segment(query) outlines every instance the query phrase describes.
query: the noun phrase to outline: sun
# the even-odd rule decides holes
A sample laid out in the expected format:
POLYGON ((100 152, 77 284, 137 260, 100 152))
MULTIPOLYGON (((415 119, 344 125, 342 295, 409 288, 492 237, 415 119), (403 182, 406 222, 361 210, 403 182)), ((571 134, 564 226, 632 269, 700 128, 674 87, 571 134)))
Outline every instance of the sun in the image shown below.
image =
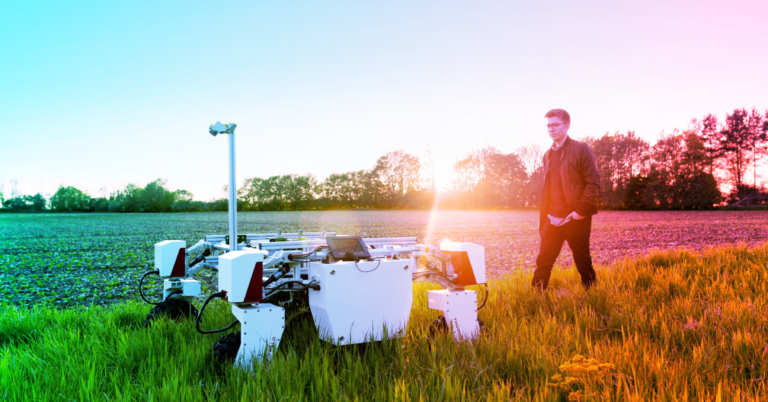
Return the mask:
POLYGON ((434 178, 435 186, 438 193, 444 193, 450 190, 452 186, 456 176, 455 172, 453 168, 453 163, 447 162, 440 163, 440 161, 436 161, 434 164, 433 172, 431 172, 434 178))

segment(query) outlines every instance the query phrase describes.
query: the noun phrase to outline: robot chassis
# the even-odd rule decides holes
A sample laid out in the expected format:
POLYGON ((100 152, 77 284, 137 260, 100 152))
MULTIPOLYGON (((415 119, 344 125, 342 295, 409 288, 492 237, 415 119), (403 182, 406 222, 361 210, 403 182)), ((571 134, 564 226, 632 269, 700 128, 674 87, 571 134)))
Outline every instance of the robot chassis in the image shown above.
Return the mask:
MULTIPOLYGON (((229 343, 236 348, 235 365, 245 368, 272 357, 280 342, 292 312, 295 316, 309 312, 321 339, 337 346, 404 337, 412 307, 414 281, 433 281, 445 289, 428 291, 428 307, 443 312, 435 324, 442 329, 450 329, 456 339, 474 339, 484 327, 476 312, 486 304, 477 305, 477 292, 465 289, 469 285, 486 284, 484 247, 473 243, 441 242, 439 247, 417 243, 416 237, 379 238, 339 237, 330 232, 271 233, 236 235, 236 210, 230 206, 230 235, 209 235, 188 249, 184 240, 167 240, 155 244, 155 271, 147 272, 139 283, 140 295, 149 303, 142 291, 143 280, 151 273, 163 278, 163 303, 183 304, 195 311, 192 301, 201 294, 201 282, 192 277, 205 268, 218 270, 218 292, 210 295, 197 314, 197 330, 206 334, 224 332, 239 323, 241 327, 239 342, 231 337, 229 343), (207 303, 216 297, 230 302, 236 321, 222 329, 207 331, 199 329, 207 303), (358 239, 367 252, 366 259, 350 258, 336 259, 328 239, 358 239), (189 263, 187 258, 199 251, 198 255, 189 263), (233 248, 230 239, 237 239, 233 248)), ((230 134, 230 204, 234 198, 234 123, 226 126, 217 122, 209 131, 230 134)))
MULTIPOLYGON (((235 362, 249 368, 252 359, 269 358, 279 345, 286 325, 286 308, 300 302, 300 293, 307 291, 309 310, 322 339, 335 345, 348 345, 404 336, 413 302, 413 281, 434 281, 445 289, 428 291, 428 308, 442 311, 441 326, 451 329, 456 339, 473 339, 483 327, 477 316, 478 307, 476 292, 464 288, 469 285, 485 284, 484 247, 470 243, 442 242, 439 247, 418 244, 415 237, 363 239, 372 258, 362 261, 333 261, 325 239, 326 233, 248 234, 240 250, 230 251, 224 235, 207 236, 188 250, 184 241, 172 240, 155 244, 155 265, 159 276, 163 278, 163 300, 184 300, 190 304, 201 292, 201 283, 191 277, 205 268, 218 269, 218 292, 209 297, 198 315, 198 328, 207 303, 217 296, 231 303, 237 322, 241 325, 241 342, 235 362), (197 251, 204 251, 188 265, 186 257, 197 251)), ((216 333, 224 330, 200 331, 204 333, 216 333)))

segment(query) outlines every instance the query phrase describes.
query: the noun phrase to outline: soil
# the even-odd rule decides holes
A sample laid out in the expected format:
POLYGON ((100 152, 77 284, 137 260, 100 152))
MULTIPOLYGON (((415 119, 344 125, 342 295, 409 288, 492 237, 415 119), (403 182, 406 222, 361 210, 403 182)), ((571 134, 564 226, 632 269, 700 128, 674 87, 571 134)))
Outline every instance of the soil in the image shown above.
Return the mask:
MULTIPOLYGON (((154 244, 163 240, 185 240, 190 247, 207 234, 225 234, 228 230, 226 212, 155 214, 1 214, 0 219, 0 245, 4 251, 0 258, 0 300, 17 305, 49 303, 62 308, 75 306, 104 305, 137 298, 137 282, 142 273, 154 269, 154 244)), ((239 233, 305 231, 333 231, 343 234, 359 234, 365 237, 416 236, 421 243, 437 244, 443 240, 474 242, 486 247, 486 268, 490 278, 518 269, 534 269, 539 243, 537 211, 311 211, 307 212, 238 212, 239 233)), ((768 211, 670 211, 658 212, 602 211, 593 218, 591 245, 594 264, 609 265, 617 260, 645 255, 651 250, 684 248, 698 250, 720 245, 762 243, 768 240, 768 211)), ((204 270, 195 277, 203 281, 203 295, 216 291, 216 272, 204 270)), ((558 261, 559 266, 567 267, 572 264, 572 256, 566 244, 558 261)), ((150 281, 145 288, 150 297, 159 297, 161 281, 150 281)))

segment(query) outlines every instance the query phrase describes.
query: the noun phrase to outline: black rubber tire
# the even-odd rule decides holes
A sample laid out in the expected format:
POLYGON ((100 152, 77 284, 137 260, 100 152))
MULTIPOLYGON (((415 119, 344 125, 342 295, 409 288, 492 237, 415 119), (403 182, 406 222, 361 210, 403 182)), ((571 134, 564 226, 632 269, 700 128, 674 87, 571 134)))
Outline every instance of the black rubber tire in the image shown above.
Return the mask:
POLYGON ((487 333, 487 328, 482 320, 478 319, 479 330, 479 334, 482 334, 480 335, 487 333))
POLYGON ((436 345, 436 338, 439 333, 447 333, 450 329, 445 318, 441 313, 436 320, 429 324, 429 333, 427 339, 428 343, 428 347, 431 352, 436 345))
POLYGON ((295 313, 287 319, 284 331, 278 347, 279 351, 285 352, 290 348, 300 354, 320 335, 315 325, 311 311, 308 309, 295 313))
POLYGON ((145 326, 150 326, 152 321, 161 318, 168 318, 172 320, 184 319, 185 320, 191 317, 196 318, 198 314, 198 312, 194 305, 182 299, 170 299, 159 303, 151 309, 145 320, 145 326))
POLYGON ((434 338, 438 333, 446 332, 450 329, 446 321, 445 317, 441 314, 438 318, 431 323, 429 327, 429 334, 430 338, 434 338))
POLYGON ((235 360, 241 344, 241 331, 237 331, 220 337, 219 341, 215 342, 211 353, 214 361, 220 364, 232 364, 235 360))
MULTIPOLYGON (((429 329, 430 333, 430 337, 434 338, 435 335, 439 332, 448 332, 449 328, 445 319, 444 315, 439 315, 438 318, 431 323, 429 329)), ((487 332, 487 328, 482 320, 478 319, 479 333, 483 334, 487 332)))

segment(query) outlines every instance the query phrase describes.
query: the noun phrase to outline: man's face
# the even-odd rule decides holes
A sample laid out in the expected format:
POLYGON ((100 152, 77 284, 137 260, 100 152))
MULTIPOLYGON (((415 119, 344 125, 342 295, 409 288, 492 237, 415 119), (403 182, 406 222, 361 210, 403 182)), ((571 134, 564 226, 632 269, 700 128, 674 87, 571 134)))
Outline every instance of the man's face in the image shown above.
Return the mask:
POLYGON ((569 125, 565 123, 558 117, 549 117, 547 125, 549 135, 552 140, 556 142, 559 142, 565 139, 568 133, 569 125))

